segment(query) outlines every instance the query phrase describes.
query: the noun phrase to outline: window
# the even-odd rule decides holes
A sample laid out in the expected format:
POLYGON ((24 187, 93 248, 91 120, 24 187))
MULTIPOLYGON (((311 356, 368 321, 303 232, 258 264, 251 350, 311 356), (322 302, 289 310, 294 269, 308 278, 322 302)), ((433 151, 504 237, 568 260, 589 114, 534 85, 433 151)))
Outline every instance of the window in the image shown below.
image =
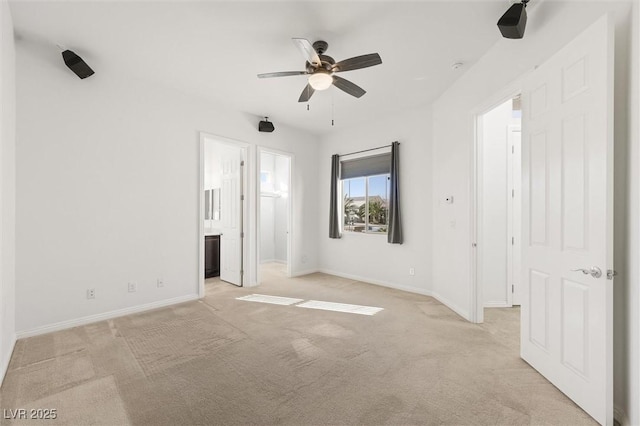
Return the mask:
POLYGON ((356 160, 345 161, 341 163, 343 222, 343 230, 347 232, 386 234, 388 227, 388 204, 390 189, 390 155, 386 154, 361 158, 356 160))

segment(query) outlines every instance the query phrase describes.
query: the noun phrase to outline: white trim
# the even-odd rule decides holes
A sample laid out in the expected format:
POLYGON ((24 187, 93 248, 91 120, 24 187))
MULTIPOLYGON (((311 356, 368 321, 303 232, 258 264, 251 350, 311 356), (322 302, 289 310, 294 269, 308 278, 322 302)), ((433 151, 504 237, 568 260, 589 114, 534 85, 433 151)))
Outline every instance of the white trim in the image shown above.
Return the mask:
POLYGON ((509 308, 513 306, 509 303, 504 301, 490 301, 484 303, 484 308, 509 308))
POLYGON ((286 265, 287 263, 288 262, 280 259, 266 259, 261 261, 260 260, 260 264, 273 263, 283 264, 286 265))
POLYGON ((631 426, 630 420, 629 419, 625 412, 622 408, 618 406, 614 406, 614 420, 618 422, 621 426, 631 426))
POLYGON ((200 299, 197 294, 191 294, 169 299, 167 299, 146 304, 120 309, 60 322, 38 327, 32 329, 16 332, 17 339, 25 338, 62 330, 110 319, 138 313, 196 300, 200 299))
POLYGON ((469 321, 469 312, 433 291, 395 284, 395 283, 379 280, 372 279, 355 275, 347 274, 326 269, 319 269, 319 272, 344 278, 351 279, 367 284, 371 284, 417 294, 433 297, 441 303, 465 319, 469 321))
POLYGON ((200 131, 199 138, 199 187, 198 196, 198 239, 197 243, 198 251, 198 269, 197 274, 198 278, 197 289, 199 297, 202 298, 205 296, 205 275, 204 271, 205 267, 205 242, 204 219, 204 138, 204 134, 200 131))
MULTIPOLYGON (((8 369, 15 347, 17 340, 16 334, 14 333, 11 340, 10 349, 7 353, 6 360, 0 359, 1 364, 0 365, 0 387, 1 387, 8 371, 8 369)), ((3 358, 5 354, 2 354, 3 358)))
POLYGON ((484 311, 483 290, 481 282, 478 278, 478 265, 480 238, 478 225, 479 213, 478 181, 480 172, 479 165, 481 142, 480 144, 481 131, 480 120, 483 115, 502 103, 519 95, 522 91, 522 85, 523 77, 521 77, 504 88, 471 111, 473 131, 472 147, 470 155, 471 172, 469 178, 470 227, 471 237, 469 248, 471 270, 470 275, 470 285, 469 316, 464 316, 474 323, 484 323, 484 311))
POLYGON ((319 272, 321 271, 317 269, 308 269, 310 270, 305 270, 292 272, 291 277, 292 278, 308 275, 319 272))
POLYGON ((199 136, 200 151, 199 164, 198 226, 198 241, 197 239, 199 257, 198 266, 198 283, 197 287, 199 298, 203 298, 205 294, 204 261, 205 250, 204 239, 204 147, 205 138, 223 144, 240 147, 245 165, 243 169, 243 186, 244 194, 243 221, 244 225, 243 256, 243 287, 254 287, 257 281, 258 260, 256 247, 259 246, 255 225, 256 221, 254 204, 257 192, 251 183, 254 171, 252 168, 254 163, 255 145, 206 132, 200 131, 199 136))
POLYGON ((471 322, 470 315, 469 311, 464 309, 456 304, 452 302, 448 299, 443 297, 438 293, 432 292, 431 296, 448 308, 455 312, 457 314, 464 319, 471 322))
MULTIPOLYGON (((522 117, 518 125, 511 124, 508 126, 507 147, 510 151, 508 151, 508 187, 513 191, 510 197, 508 197, 508 208, 507 215, 508 219, 509 233, 515 240, 508 247, 507 276, 507 306, 510 307, 514 306, 514 296, 516 291, 520 294, 522 284, 521 281, 521 269, 520 271, 522 232, 521 226, 522 219, 521 202, 522 192, 521 143, 522 117), (520 134, 520 143, 517 144, 514 140, 516 134, 520 134)), ((520 299, 518 299, 516 305, 520 305, 520 299)))

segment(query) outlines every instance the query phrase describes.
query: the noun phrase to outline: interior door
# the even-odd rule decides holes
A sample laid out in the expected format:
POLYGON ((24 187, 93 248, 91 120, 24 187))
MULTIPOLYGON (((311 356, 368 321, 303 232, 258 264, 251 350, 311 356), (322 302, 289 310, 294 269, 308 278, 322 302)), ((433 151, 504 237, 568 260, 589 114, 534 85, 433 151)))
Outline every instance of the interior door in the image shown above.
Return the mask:
POLYGON ((613 268, 613 26, 606 15, 528 76, 523 87, 523 218, 521 356, 601 424, 613 424, 612 338, 613 334, 613 282, 608 279, 607 268, 613 268))
POLYGON ((220 274, 220 279, 242 287, 243 271, 243 177, 244 164, 242 148, 229 145, 220 150, 222 169, 221 206, 221 220, 220 253, 221 257, 220 274))

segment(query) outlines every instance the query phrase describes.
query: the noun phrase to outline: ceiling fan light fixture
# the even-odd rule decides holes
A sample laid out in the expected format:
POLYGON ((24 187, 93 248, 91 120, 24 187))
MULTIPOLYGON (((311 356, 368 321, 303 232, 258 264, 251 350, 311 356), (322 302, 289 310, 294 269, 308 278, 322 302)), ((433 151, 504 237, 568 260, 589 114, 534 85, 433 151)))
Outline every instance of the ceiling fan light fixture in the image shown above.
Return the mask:
POLYGON ((308 81, 312 88, 316 90, 326 90, 332 85, 333 81, 333 77, 329 73, 317 71, 309 77, 308 81))

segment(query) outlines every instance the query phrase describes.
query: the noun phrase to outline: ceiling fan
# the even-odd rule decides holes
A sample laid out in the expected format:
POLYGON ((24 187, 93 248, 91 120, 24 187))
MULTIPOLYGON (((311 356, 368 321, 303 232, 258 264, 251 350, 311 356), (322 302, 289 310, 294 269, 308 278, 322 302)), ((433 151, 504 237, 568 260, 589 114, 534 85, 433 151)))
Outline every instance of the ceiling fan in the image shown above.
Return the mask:
POLYGON ((367 54, 347 59, 336 63, 333 58, 324 54, 328 47, 328 43, 324 41, 317 41, 312 44, 307 40, 302 38, 292 38, 293 42, 300 50, 306 60, 305 71, 292 71, 258 74, 258 78, 268 78, 301 75, 308 75, 308 83, 299 97, 298 102, 307 102, 316 90, 324 90, 333 85, 358 99, 367 92, 357 85, 334 74, 378 65, 383 62, 378 53, 367 54))

